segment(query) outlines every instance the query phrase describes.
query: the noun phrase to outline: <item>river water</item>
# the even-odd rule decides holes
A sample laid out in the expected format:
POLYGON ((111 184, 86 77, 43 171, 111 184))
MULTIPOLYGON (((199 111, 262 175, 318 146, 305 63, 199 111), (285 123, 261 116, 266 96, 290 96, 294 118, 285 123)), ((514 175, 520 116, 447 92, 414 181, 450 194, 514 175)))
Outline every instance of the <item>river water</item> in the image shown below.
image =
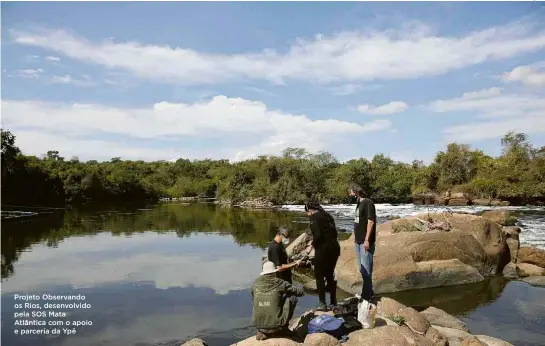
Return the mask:
MULTIPOLYGON (((286 206, 284 211, 253 211, 217 207, 212 204, 163 204, 139 209, 130 207, 113 209, 60 212, 23 221, 10 221, 2 224, 2 345, 117 346, 177 345, 192 337, 202 337, 212 346, 224 346, 252 335, 250 286, 260 271, 260 257, 273 237, 276 227, 287 224, 297 235, 307 228, 307 219, 298 206, 286 206), (44 306, 43 294, 68 295, 83 295, 90 308, 56 309, 69 315, 64 318, 15 318, 14 313, 25 311, 32 313, 34 308, 16 309, 15 294, 38 294, 41 300, 33 301, 44 306), (68 321, 83 321, 86 325, 78 326, 72 335, 18 335, 15 330, 54 330, 52 326, 15 326, 15 320, 68 321)), ((415 307, 434 305, 458 316, 466 321, 473 333, 500 337, 518 345, 543 345, 545 338, 545 289, 530 286, 524 283, 495 279, 469 286, 396 293, 394 298, 415 307)), ((543 246, 544 210, 524 209, 521 215, 523 242, 543 246)), ((391 215, 407 215, 418 212, 423 207, 377 205, 380 221, 391 215)), ((336 217, 340 227, 349 228, 354 206, 340 205, 328 207, 336 217)), ((308 294, 300 300, 296 313, 300 313, 316 305, 318 297, 308 294)))

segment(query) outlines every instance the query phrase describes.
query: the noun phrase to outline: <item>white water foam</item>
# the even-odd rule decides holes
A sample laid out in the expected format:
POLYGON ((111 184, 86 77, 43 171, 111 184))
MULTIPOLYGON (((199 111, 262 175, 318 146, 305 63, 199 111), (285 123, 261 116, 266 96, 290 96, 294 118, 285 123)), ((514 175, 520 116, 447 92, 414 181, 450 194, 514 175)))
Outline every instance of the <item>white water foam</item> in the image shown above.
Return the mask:
MULTIPOLYGON (((500 207, 478 206, 453 207, 441 206, 426 206, 410 204, 402 204, 398 205, 386 204, 375 204, 378 222, 385 222, 391 217, 406 217, 423 213, 439 213, 447 211, 475 214, 487 210, 504 209, 521 212, 518 225, 522 230, 520 237, 521 244, 526 244, 545 249, 545 207, 524 207, 518 206, 500 207)), ((355 208, 355 204, 336 204, 334 205, 323 205, 324 209, 329 212, 335 217, 338 227, 351 231, 355 208)), ((304 207, 301 205, 285 205, 281 207, 287 210, 299 212, 304 212, 304 207)))

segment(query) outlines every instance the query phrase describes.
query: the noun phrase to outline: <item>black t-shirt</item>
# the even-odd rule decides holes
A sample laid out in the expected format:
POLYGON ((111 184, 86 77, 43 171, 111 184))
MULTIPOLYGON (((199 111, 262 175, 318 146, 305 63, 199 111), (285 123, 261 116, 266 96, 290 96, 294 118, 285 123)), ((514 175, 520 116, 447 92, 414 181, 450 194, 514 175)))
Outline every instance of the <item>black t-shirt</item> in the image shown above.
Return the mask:
MULTIPOLYGON (((268 248, 268 260, 272 262, 277 266, 282 266, 280 265, 288 264, 288 256, 284 245, 273 240, 270 244, 268 248)), ((285 270, 277 273, 279 278, 292 283, 292 275, 291 270, 285 270)))
POLYGON ((367 229, 368 220, 372 220, 373 224, 371 232, 369 239, 369 244, 374 244, 376 239, 376 212, 374 203, 370 198, 365 198, 358 202, 356 207, 355 214, 354 230, 355 240, 356 243, 363 243, 365 240, 367 229))
POLYGON ((315 249, 325 246, 337 244, 337 239, 338 235, 334 220, 330 219, 327 215, 322 212, 315 212, 310 217, 310 227, 313 237, 312 244, 315 249))

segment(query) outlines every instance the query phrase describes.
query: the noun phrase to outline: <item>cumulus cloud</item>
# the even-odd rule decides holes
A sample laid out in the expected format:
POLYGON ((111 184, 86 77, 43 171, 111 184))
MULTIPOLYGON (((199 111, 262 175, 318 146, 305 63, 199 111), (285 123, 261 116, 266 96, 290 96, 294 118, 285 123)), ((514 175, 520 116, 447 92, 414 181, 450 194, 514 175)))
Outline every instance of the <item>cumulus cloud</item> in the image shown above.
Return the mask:
POLYGON ((541 64, 521 66, 515 68, 511 71, 504 74, 503 79, 507 82, 519 82, 527 86, 536 87, 541 87, 545 86, 545 63, 539 63, 541 64))
POLYGON ((71 75, 67 74, 68 75, 60 76, 53 76, 51 80, 51 83, 56 84, 66 84, 78 86, 93 86, 97 84, 91 80, 89 76, 85 76, 81 79, 73 78, 71 75))
POLYGON ((386 104, 376 107, 364 104, 357 107, 358 112, 366 114, 377 115, 387 115, 406 111, 410 107, 406 103, 399 101, 393 101, 386 104))
POLYGON ((260 79, 282 84, 286 79, 314 81, 325 83, 336 81, 357 81, 383 79, 402 79, 441 74, 488 61, 508 58, 536 51, 545 47, 545 32, 542 28, 523 21, 473 32, 458 37, 433 35, 425 25, 410 26, 402 30, 345 32, 329 35, 320 34, 308 39, 300 38, 282 53, 272 49, 236 54, 202 53, 189 48, 147 44, 133 41, 117 42, 112 39, 94 42, 62 30, 11 30, 11 37, 17 44, 39 47, 82 61, 114 69, 121 69, 146 79, 180 83, 212 83, 239 78, 260 79))
POLYGON ((55 56, 46 56, 45 59, 46 61, 53 62, 59 62, 60 60, 60 58, 55 56))
POLYGON ((430 111, 441 113, 456 112, 467 112, 477 115, 477 120, 467 123, 443 129, 447 140, 454 141, 469 142, 500 137, 509 131, 515 131, 529 133, 545 133, 545 96, 540 94, 527 94, 505 93, 499 88, 492 88, 466 93, 460 97, 447 100, 438 100, 429 104, 430 111))
POLYGON ((44 72, 44 70, 40 68, 36 68, 38 69, 22 69, 13 71, 13 72, 14 73, 9 76, 15 77, 26 78, 38 79, 44 72))
POLYGON ((305 115, 296 115, 269 110, 264 103, 237 98, 229 98, 225 96, 217 96, 211 99, 191 104, 160 102, 146 108, 116 108, 90 104, 64 104, 33 101, 3 101, 3 122, 7 128, 21 130, 16 132, 18 142, 22 141, 21 149, 36 154, 44 152, 43 143, 50 143, 44 138, 38 141, 34 135, 51 136, 62 155, 67 155, 61 149, 67 150, 73 155, 91 157, 105 153, 111 157, 116 156, 138 158, 169 159, 182 156, 188 153, 175 148, 170 150, 156 149, 142 150, 96 139, 96 135, 102 133, 152 140, 164 140, 165 138, 192 139, 200 138, 203 134, 226 141, 232 140, 233 145, 229 148, 215 149, 216 155, 237 159, 266 154, 277 154, 287 147, 304 147, 313 151, 322 150, 341 136, 389 129, 392 124, 386 120, 371 121, 363 124, 332 119, 320 120, 313 120, 305 115), (238 147, 241 137, 248 139, 255 139, 253 144, 238 147), (70 134, 72 136, 86 136, 85 140, 69 137, 60 138, 52 133, 70 134))

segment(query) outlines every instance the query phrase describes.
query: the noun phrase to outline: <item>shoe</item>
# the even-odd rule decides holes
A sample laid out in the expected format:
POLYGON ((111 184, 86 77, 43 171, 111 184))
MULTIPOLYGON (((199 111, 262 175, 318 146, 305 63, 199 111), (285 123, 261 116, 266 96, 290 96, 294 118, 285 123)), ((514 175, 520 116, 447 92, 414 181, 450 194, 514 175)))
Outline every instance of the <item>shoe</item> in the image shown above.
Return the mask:
POLYGON ((267 339, 267 335, 266 335, 263 333, 259 331, 258 331, 256 335, 256 340, 260 341, 265 340, 267 339))

